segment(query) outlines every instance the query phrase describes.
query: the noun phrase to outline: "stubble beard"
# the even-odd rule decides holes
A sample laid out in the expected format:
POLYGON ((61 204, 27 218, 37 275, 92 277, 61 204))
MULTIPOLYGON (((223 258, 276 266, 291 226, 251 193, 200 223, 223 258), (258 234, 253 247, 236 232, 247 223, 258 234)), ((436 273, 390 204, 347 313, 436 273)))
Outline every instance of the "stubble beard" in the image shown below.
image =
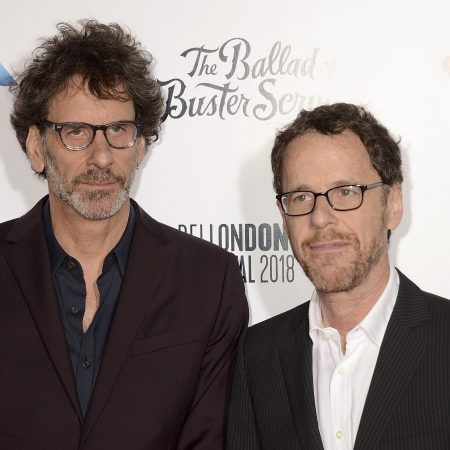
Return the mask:
POLYGON ((90 220, 103 220, 111 217, 118 213, 118 212, 129 198, 129 193, 135 174, 135 168, 128 179, 122 176, 113 173, 110 168, 102 170, 90 168, 86 172, 76 175, 70 182, 66 180, 59 170, 54 159, 50 154, 46 148, 44 148, 45 169, 48 182, 49 189, 60 198, 63 202, 71 207, 79 214, 83 217, 90 220), (117 183, 119 187, 119 191, 113 190, 94 190, 86 192, 80 192, 77 188, 80 184, 85 182, 92 183, 117 183))
POLYGON ((379 261, 386 250, 387 246, 387 242, 385 222, 384 216, 380 221, 380 225, 370 244, 365 250, 362 250, 360 242, 354 234, 348 233, 342 233, 333 231, 327 232, 318 232, 313 237, 302 243, 302 254, 309 253, 308 247, 315 243, 336 240, 343 240, 353 248, 353 255, 351 259, 344 262, 341 261, 342 257, 339 253, 335 254, 328 254, 316 257, 313 261, 308 261, 299 254, 294 253, 294 255, 301 266, 306 275, 316 288, 317 292, 325 294, 347 291, 350 291, 360 285, 368 276, 379 261), (327 271, 327 266, 331 269, 327 271))

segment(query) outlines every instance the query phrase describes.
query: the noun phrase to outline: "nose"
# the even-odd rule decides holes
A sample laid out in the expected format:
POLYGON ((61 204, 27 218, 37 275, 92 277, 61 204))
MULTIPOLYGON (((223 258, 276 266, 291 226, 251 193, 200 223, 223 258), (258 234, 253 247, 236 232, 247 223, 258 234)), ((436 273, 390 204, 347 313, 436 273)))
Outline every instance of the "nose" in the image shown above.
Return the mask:
POLYGON ((110 166, 113 162, 113 156, 110 145, 109 145, 104 134, 101 130, 98 130, 90 146, 86 150, 90 152, 88 163, 94 165, 100 169, 104 169, 110 166))
POLYGON ((315 203, 315 207, 309 216, 311 221, 312 226, 315 228, 321 229, 331 224, 336 224, 336 211, 332 208, 327 199, 326 195, 317 196, 315 203))

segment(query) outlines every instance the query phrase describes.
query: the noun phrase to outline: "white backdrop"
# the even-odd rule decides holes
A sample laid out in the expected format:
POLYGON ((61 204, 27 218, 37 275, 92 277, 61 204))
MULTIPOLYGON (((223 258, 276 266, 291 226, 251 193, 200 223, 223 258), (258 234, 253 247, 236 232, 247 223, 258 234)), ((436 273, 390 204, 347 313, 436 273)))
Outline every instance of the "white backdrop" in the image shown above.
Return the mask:
MULTIPOLYGON (((253 324, 308 299, 312 288, 287 250, 271 184, 270 151, 276 129, 291 121, 303 106, 308 108, 334 101, 346 101, 365 105, 396 136, 401 137, 405 174, 405 213, 402 225, 392 238, 391 251, 393 262, 424 289, 450 298, 448 254, 450 247, 449 174, 450 75, 449 2, 443 1, 428 2, 405 0, 391 1, 279 0, 275 3, 264 0, 165 2, 101 0, 62 2, 42 0, 38 2, 14 2, 3 8, 0 20, 0 64, 10 73, 19 68, 41 38, 55 34, 55 23, 91 17, 128 26, 155 57, 155 71, 170 101, 170 110, 160 140, 151 150, 138 176, 133 192, 134 198, 156 219, 224 246, 239 256, 245 277, 253 324)), ((11 98, 7 87, 0 86, 0 127, 2 142, 0 149, 0 222, 22 215, 46 192, 46 186, 33 175, 9 124, 11 98)))

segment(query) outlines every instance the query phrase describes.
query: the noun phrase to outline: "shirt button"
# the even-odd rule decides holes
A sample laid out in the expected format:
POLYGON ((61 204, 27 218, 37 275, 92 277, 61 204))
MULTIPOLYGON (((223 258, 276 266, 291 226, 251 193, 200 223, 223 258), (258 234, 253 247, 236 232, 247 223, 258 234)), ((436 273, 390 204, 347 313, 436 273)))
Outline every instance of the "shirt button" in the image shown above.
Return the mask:
POLYGON ((325 332, 324 334, 323 332, 323 338, 326 340, 332 339, 330 338, 332 337, 330 333, 325 332))
POLYGON ((346 374, 346 369, 344 367, 340 367, 338 370, 338 374, 342 376, 346 374))
POLYGON ((86 369, 88 369, 91 365, 91 364, 88 360, 84 360, 86 361, 83 361, 82 366, 86 369))
POLYGON ((74 261, 70 261, 65 265, 67 266, 65 266, 67 270, 72 270, 76 268, 76 263, 74 261))
POLYGON ((77 314, 79 311, 79 307, 77 305, 73 305, 71 308, 71 312, 74 314, 77 314))
POLYGON ((336 433, 337 440, 338 439, 342 439, 344 434, 341 430, 338 430, 336 433))

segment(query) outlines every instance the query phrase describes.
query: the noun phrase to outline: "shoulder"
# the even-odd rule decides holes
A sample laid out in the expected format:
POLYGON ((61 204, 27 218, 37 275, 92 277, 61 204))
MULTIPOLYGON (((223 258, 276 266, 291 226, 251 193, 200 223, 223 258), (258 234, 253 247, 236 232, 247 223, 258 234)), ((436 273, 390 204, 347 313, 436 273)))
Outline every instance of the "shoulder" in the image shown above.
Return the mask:
POLYGON ((399 274, 400 282, 399 296, 403 296, 408 297, 410 302, 419 301, 425 301, 428 307, 434 310, 440 311, 447 314, 450 314, 450 300, 446 298, 427 292, 423 290, 410 279, 399 270, 397 269, 399 274))
POLYGON ((5 240, 6 236, 8 235, 9 231, 14 224, 18 219, 17 218, 15 219, 10 220, 0 223, 0 238, 2 241, 5 240))
POLYGON ((4 245, 7 240, 16 241, 20 239, 29 232, 34 229, 41 222, 42 212, 42 206, 48 197, 49 196, 45 196, 31 209, 23 215, 15 219, 0 223, 0 246, 4 245))
POLYGON ((440 296, 424 291, 403 274, 399 270, 400 280, 400 284, 399 293, 396 306, 393 313, 398 318, 407 324, 423 323, 428 331, 429 336, 445 335, 450 341, 450 334, 448 331, 450 328, 450 300, 440 296))
POLYGON ((0 223, 0 247, 1 249, 4 245, 11 229, 17 220, 18 219, 15 219, 0 223))
POLYGON ((446 298, 439 296, 435 294, 424 291, 422 291, 422 292, 426 299, 428 303, 430 308, 434 309, 443 313, 450 314, 450 300, 446 298))
POLYGON ((426 299, 427 303, 430 320, 432 326, 436 331, 441 330, 443 334, 447 337, 450 343, 450 300, 436 295, 428 292, 422 291, 426 299))
POLYGON ((231 259, 237 267, 237 259, 235 255, 210 242, 194 236, 157 221, 144 211, 136 202, 132 201, 134 207, 136 212, 136 225, 141 231, 145 230, 146 237, 158 246, 163 247, 169 247, 176 253, 178 262, 183 262, 199 264, 203 267, 208 266, 212 269, 226 268, 231 259))
POLYGON ((213 254, 216 256, 220 256, 225 257, 230 255, 230 253, 217 245, 199 237, 191 235, 183 231, 181 231, 168 225, 158 222, 161 229, 172 243, 176 244, 192 251, 200 252, 203 254, 213 254))

